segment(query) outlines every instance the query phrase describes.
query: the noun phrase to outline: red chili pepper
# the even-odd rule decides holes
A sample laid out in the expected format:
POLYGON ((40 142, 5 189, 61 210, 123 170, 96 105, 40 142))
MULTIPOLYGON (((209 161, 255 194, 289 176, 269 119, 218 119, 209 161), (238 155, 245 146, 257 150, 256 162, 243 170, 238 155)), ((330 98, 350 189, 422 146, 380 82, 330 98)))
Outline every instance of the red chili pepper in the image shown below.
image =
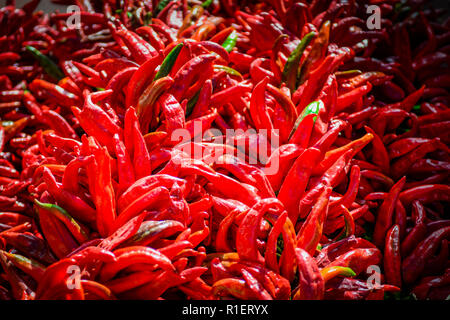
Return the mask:
POLYGON ((316 163, 320 156, 320 151, 314 148, 309 148, 304 151, 296 160, 289 171, 281 187, 277 197, 284 205, 289 214, 290 221, 296 222, 299 214, 298 209, 300 200, 307 186, 306 183, 308 180, 312 170, 314 163, 316 163), (304 184, 300 183, 304 182, 304 184))
POLYGON ((317 265, 312 257, 304 250, 300 248, 296 248, 296 255, 299 272, 299 281, 298 290, 295 294, 293 299, 298 300, 320 300, 323 298, 324 290, 324 281, 322 276, 317 265))
POLYGON ((401 286, 401 266, 400 243, 400 230, 398 225, 394 225, 388 232, 386 236, 384 255, 384 269, 387 283, 394 285, 400 288, 401 286))
POLYGON ((428 185, 424 185, 416 187, 403 191, 400 195, 400 200, 406 205, 410 205, 415 199, 423 203, 427 203, 441 199, 445 201, 448 201, 450 193, 450 187, 446 185, 436 184, 430 184, 428 185))
POLYGON ((156 50, 148 43, 137 34, 126 29, 120 26, 114 34, 121 38, 124 43, 130 51, 132 57, 140 64, 141 64, 150 59, 157 54, 156 50))
POLYGON ((327 265, 327 267, 338 266, 349 267, 358 275, 363 272, 366 272, 369 266, 377 265, 381 260, 381 253, 378 249, 374 248, 368 249, 356 249, 349 251, 349 252, 338 257, 331 263, 327 265))
POLYGON ((402 270, 403 280, 407 283, 412 283, 420 274, 422 272, 426 262, 434 252, 439 244, 440 244, 441 240, 446 238, 450 233, 450 227, 444 227, 434 232, 421 242, 407 258, 403 260, 402 266, 402 270))
POLYGON ((393 222, 392 218, 396 202, 403 187, 406 179, 403 177, 393 186, 389 192, 387 198, 383 202, 383 203, 380 207, 378 216, 374 232, 374 243, 378 246, 382 246, 384 243, 384 239, 387 231, 391 226, 393 222))
POLYGON ((176 100, 183 98, 189 88, 190 89, 194 84, 193 80, 201 74, 205 81, 200 80, 196 82, 199 89, 206 80, 212 72, 212 66, 213 62, 216 58, 215 56, 210 54, 206 54, 193 58, 189 61, 175 74, 174 78, 174 84, 170 91, 173 95, 176 100))
POLYGON ((14 298, 20 300, 29 300, 34 299, 35 295, 34 293, 28 286, 24 281, 24 280, 20 278, 16 271, 13 269, 12 264, 8 262, 2 250, 0 253, 0 263, 6 274, 7 281, 11 284, 14 298))
POLYGON ((324 159, 317 165, 313 171, 313 174, 317 174, 325 172, 336 160, 348 151, 352 150, 352 154, 355 154, 361 150, 365 146, 373 139, 373 135, 369 133, 363 136, 363 137, 348 144, 342 147, 334 149, 325 153, 324 159))
POLYGON ((152 167, 149 154, 142 134, 139 128, 138 120, 135 113, 134 108, 129 108, 125 115, 125 129, 124 134, 127 138, 125 140, 125 146, 130 152, 132 158, 135 176, 136 179, 149 175, 152 171, 152 167))
POLYGON ((162 55, 156 55, 141 65, 137 71, 133 73, 128 83, 126 95, 126 106, 131 106, 135 107, 139 96, 147 83, 153 78, 153 74, 155 70, 157 65, 162 62, 162 55))
POLYGON ((46 96, 51 99, 56 99, 60 105, 66 107, 77 106, 79 103, 79 98, 73 94, 54 84, 48 82, 44 80, 35 79, 29 86, 30 90, 36 93, 41 92, 46 96))
POLYGON ((254 206, 245 216, 239 227, 236 240, 236 248, 238 253, 240 257, 252 261, 261 262, 265 260, 258 251, 257 246, 257 235, 256 231, 264 215, 268 209, 272 206, 280 208, 281 204, 274 200, 262 200, 254 206))
POLYGON ((147 247, 135 246, 137 247, 129 247, 115 250, 114 254, 116 257, 116 261, 105 265, 102 269, 100 276, 103 281, 110 279, 118 272, 123 269, 132 264, 141 263, 158 264, 159 267, 165 270, 173 270, 174 268, 172 264, 169 259, 162 254, 155 250, 151 248, 147 247))
POLYGON ((94 221, 96 216, 95 210, 91 207, 84 201, 76 195, 69 192, 60 187, 57 182, 55 178, 51 172, 48 168, 44 168, 43 173, 43 178, 51 195, 56 199, 57 199, 58 203, 76 217, 85 222, 90 223, 94 221))
POLYGON ((306 222, 302 226, 297 236, 297 247, 301 248, 305 250, 310 254, 314 254, 317 246, 318 245, 322 235, 323 224, 327 216, 329 199, 331 192, 331 188, 326 188, 320 195, 316 203, 308 216, 306 222))

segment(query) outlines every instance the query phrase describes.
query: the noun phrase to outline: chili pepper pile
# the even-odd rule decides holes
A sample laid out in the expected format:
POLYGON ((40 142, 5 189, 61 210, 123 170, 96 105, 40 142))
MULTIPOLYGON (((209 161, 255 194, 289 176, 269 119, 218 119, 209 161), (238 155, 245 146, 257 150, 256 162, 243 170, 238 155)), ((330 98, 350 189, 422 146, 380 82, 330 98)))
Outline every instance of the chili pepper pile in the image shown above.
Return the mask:
POLYGON ((0 299, 381 299, 388 298, 447 299, 450 293, 449 239, 450 235, 449 199, 450 83, 450 21, 442 10, 428 7, 425 1, 272 0, 268 1, 205 0, 162 0, 56 1, 79 6, 78 24, 72 13, 35 13, 39 1, 33 0, 20 9, 10 0, 0 11, 0 299), (369 29, 367 7, 374 4, 380 9, 381 29, 369 29), (268 147, 265 161, 253 157, 262 146, 268 147), (180 129, 190 138, 180 149, 180 129), (237 133, 231 138, 225 133, 232 128, 237 133))

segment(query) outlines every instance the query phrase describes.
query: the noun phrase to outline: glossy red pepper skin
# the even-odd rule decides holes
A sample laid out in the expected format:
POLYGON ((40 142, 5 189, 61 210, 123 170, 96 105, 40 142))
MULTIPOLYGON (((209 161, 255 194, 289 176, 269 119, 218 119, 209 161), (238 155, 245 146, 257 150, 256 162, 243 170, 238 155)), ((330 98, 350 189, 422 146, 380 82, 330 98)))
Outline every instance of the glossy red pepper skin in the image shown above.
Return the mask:
POLYGON ((114 251, 114 255, 117 257, 115 262, 110 263, 103 267, 100 275, 101 279, 106 280, 111 278, 119 271, 134 263, 143 263, 158 264, 162 269, 167 270, 173 270, 174 268, 169 259, 157 251, 148 247, 143 247, 138 246, 134 247, 129 247, 122 249, 118 249, 114 251))
POLYGON ((336 260, 329 264, 327 267, 336 266, 350 267, 357 275, 363 272, 367 272, 367 269, 369 266, 376 265, 381 262, 381 251, 375 248, 362 249, 354 249, 336 258, 336 260))
POLYGON ((400 193, 402 189, 406 179, 402 178, 397 184, 393 186, 389 192, 388 196, 380 207, 379 211, 379 215, 376 223, 373 238, 374 236, 374 242, 378 247, 383 246, 387 230, 390 228, 393 222, 393 216, 394 208, 400 193))
POLYGON ((441 240, 447 238, 450 231, 450 228, 445 227, 434 232, 421 242, 410 255, 406 258, 402 264, 402 268, 403 278, 406 283, 410 283, 415 280, 423 269, 427 258, 429 258, 434 251, 436 247, 440 244, 441 240))
POLYGON ((401 286, 401 265, 400 242, 400 230, 398 225, 394 225, 388 232, 386 236, 384 255, 384 267, 386 279, 387 283, 394 285, 400 288, 401 286))
POLYGON ((331 188, 326 188, 321 193, 318 200, 312 209, 306 221, 302 226, 297 236, 297 246, 303 249, 311 255, 315 252, 317 245, 318 245, 322 235, 323 225, 327 215, 328 209, 329 199, 331 192, 331 188))
POLYGON ((278 198, 284 205, 289 214, 289 218, 295 223, 297 220, 299 212, 298 211, 299 202, 306 188, 306 185, 299 185, 298 181, 308 181, 310 173, 311 173, 313 166, 320 157, 320 151, 314 148, 310 148, 305 150, 296 160, 288 172, 287 176, 282 185, 278 194, 278 198))

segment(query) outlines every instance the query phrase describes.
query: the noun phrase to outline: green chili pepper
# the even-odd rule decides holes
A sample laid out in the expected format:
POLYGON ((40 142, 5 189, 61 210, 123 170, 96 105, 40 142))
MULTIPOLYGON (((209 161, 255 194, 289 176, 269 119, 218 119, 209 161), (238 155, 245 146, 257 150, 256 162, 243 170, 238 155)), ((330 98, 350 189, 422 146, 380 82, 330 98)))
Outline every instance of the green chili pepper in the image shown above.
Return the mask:
POLYGON ((222 47, 224 47, 227 52, 231 52, 232 50, 236 45, 236 43, 238 38, 238 34, 234 29, 226 39, 222 45, 222 47))
POLYGON ((339 266, 337 267, 339 270, 339 275, 342 277, 352 277, 356 276, 356 274, 352 269, 348 267, 339 266))
POLYGON ((207 0, 205 1, 200 5, 204 8, 206 8, 210 6, 213 2, 213 0, 207 0))
POLYGON ((356 274, 351 268, 347 267, 343 267, 343 271, 346 271, 343 274, 343 276, 347 277, 351 277, 356 276, 356 274))
POLYGON ((329 43, 329 38, 331 26, 331 22, 328 20, 322 24, 322 25, 315 41, 311 48, 298 70, 296 86, 302 85, 306 80, 307 75, 310 73, 312 67, 316 62, 320 60, 325 53, 329 43))
POLYGON ((171 1, 172 0, 161 0, 158 4, 155 11, 155 16, 165 8, 171 1))
POLYGON ((46 73, 55 79, 58 80, 62 79, 64 76, 63 72, 60 69, 51 59, 44 55, 38 50, 35 48, 31 46, 26 46, 26 50, 32 54, 33 56, 40 64, 44 69, 46 73))
POLYGON ((183 46, 183 43, 180 43, 174 47, 166 57, 163 61, 159 70, 155 76, 156 77, 152 80, 155 81, 168 75, 170 72, 181 50, 183 46))
MULTIPOLYGON (((314 101, 307 106, 298 117, 293 127, 289 136, 289 140, 290 139, 300 124, 307 115, 311 114, 315 114, 317 115, 321 107, 323 107, 323 102, 321 101, 314 101)), ((314 117, 314 124, 317 118, 318 117, 314 117)))
POLYGON ((286 83, 291 91, 291 92, 295 91, 296 87, 297 77, 297 72, 299 67, 300 61, 304 51, 312 39, 316 36, 316 32, 311 32, 306 34, 296 48, 291 54, 288 59, 284 67, 282 75, 282 81, 286 83))
POLYGON ((361 70, 353 69, 355 70, 351 70, 339 71, 334 74, 337 76, 349 76, 362 74, 362 72, 361 70))
POLYGON ((214 65, 214 69, 217 70, 222 70, 226 72, 231 75, 238 76, 242 78, 242 75, 236 70, 230 67, 222 65, 214 65))

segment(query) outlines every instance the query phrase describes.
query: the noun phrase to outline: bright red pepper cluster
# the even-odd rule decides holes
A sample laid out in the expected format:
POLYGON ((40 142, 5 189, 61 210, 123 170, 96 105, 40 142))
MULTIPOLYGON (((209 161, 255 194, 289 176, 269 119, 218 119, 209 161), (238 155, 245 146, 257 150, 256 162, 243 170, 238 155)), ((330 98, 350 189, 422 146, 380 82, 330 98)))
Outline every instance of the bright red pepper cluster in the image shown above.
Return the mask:
POLYGON ((365 0, 273 0, 267 1, 201 0, 56 1, 79 6, 79 12, 45 14, 34 10, 40 2, 35 0, 18 9, 11 0, 0 12, 0 299, 385 299, 447 299, 450 293, 449 243, 450 101, 450 21, 442 10, 428 6, 427 1, 365 0), (265 159, 259 157, 261 148, 267 153, 265 159))

